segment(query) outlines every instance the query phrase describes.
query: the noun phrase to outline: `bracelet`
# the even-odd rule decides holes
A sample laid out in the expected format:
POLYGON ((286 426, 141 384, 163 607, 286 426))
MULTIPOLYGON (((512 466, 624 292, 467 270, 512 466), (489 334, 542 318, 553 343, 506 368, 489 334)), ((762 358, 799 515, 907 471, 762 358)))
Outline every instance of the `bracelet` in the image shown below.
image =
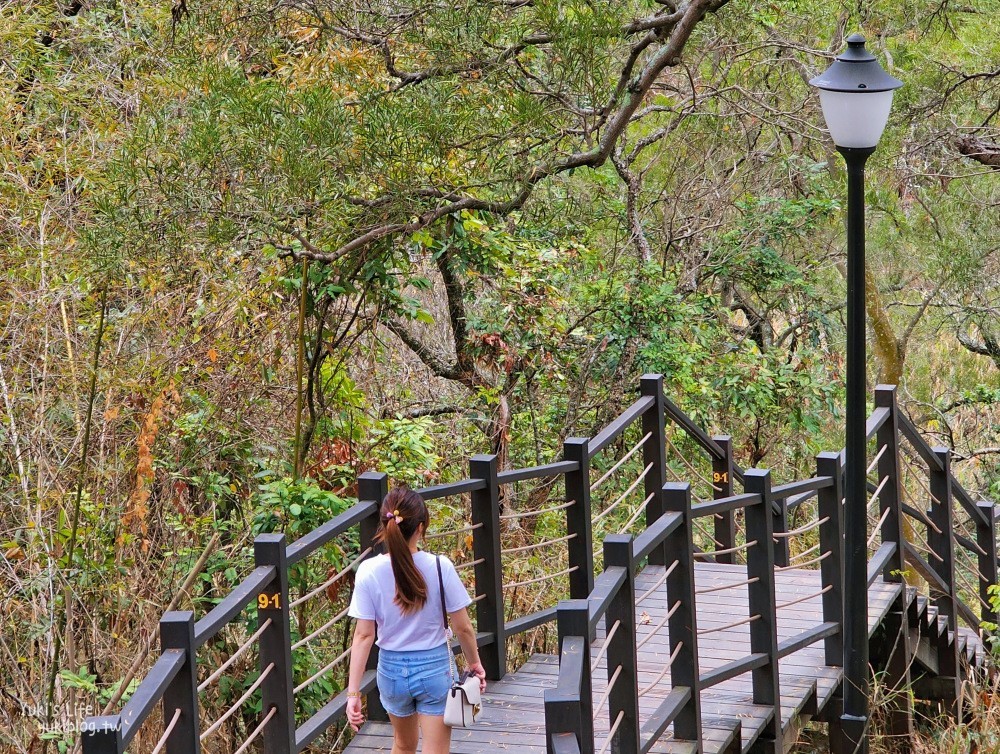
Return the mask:
POLYGON ((347 691, 346 695, 348 699, 349 698, 362 698, 362 691, 347 691))

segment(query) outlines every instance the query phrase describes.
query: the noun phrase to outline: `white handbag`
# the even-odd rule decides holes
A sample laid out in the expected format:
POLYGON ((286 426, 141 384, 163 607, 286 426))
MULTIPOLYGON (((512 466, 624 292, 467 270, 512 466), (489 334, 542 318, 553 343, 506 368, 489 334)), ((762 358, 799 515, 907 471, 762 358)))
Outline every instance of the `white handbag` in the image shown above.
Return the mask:
POLYGON ((444 716, 444 724, 451 727, 468 728, 475 724, 481 712, 480 678, 468 673, 463 673, 460 681, 454 681, 447 697, 444 716))
POLYGON ((464 671, 458 679, 450 642, 452 634, 448 624, 440 559, 437 558, 437 568, 442 607, 442 617, 444 625, 449 659, 449 666, 452 684, 447 696, 444 715, 444 724, 450 727, 468 728, 473 726, 481 713, 481 689, 479 677, 464 671))

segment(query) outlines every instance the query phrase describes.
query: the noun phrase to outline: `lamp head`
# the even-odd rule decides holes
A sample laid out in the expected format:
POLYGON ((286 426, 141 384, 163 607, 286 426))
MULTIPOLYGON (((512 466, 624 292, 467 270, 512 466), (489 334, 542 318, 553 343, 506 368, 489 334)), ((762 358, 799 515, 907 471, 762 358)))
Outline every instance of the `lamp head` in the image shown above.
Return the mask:
POLYGON ((859 148, 875 148, 887 123, 894 90, 902 86, 902 82, 888 74, 865 46, 865 38, 859 34, 853 34, 847 40, 848 47, 825 72, 808 82, 819 90, 822 109, 827 125, 835 144, 840 147, 859 148))

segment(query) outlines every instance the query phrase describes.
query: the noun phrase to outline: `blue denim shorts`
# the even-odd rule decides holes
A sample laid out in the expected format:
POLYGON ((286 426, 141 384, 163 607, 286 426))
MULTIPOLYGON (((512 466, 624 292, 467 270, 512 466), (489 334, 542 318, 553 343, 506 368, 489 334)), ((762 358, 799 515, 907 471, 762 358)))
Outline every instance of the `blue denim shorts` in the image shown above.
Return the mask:
POLYGON ((416 651, 394 651, 380 650, 378 658, 377 681, 381 702, 386 711, 397 717, 408 717, 415 713, 439 716, 444 714, 446 698, 451 686, 451 677, 447 643, 433 649, 416 651))

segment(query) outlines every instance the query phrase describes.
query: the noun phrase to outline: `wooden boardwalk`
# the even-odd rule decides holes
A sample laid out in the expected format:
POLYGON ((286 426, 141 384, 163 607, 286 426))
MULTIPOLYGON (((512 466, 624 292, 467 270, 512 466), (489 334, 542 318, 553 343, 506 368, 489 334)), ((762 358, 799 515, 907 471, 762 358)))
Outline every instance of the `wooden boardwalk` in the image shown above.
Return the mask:
MULTIPOLYGON (((555 687, 558 671, 558 657, 536 653, 520 669, 491 684, 484 700, 483 724, 471 730, 453 730, 451 754, 477 754, 508 751, 541 754, 547 750, 543 700, 544 690, 555 687)), ((786 751, 794 745, 802 724, 823 712, 841 683, 841 669, 826 665, 821 640, 782 659, 780 669, 783 746, 786 751)), ((732 723, 739 719, 742 739, 738 751, 748 751, 771 715, 771 708, 753 704, 749 673, 723 682, 702 692, 704 754, 723 752, 731 740, 732 723)), ((697 602, 698 631, 729 625, 748 612, 745 566, 703 563, 696 565, 696 585, 699 591, 729 584, 733 587, 705 593, 697 602)), ((778 612, 778 640, 783 642, 822 622, 819 571, 794 569, 775 573, 776 594, 779 602, 807 599, 778 612)), ((667 628, 663 627, 638 652, 639 688, 656 683, 640 700, 640 720, 644 722, 671 691, 670 674, 661 675, 662 666, 670 657, 667 628)), ((700 669, 703 674, 750 654, 749 626, 744 624, 706 636, 699 646, 700 669)), ((869 591, 869 635, 873 635, 899 593, 900 585, 877 579, 869 591)), ((391 751, 392 731, 389 723, 369 722, 348 747, 347 752, 391 751)), ((636 608, 638 643, 651 634, 667 610, 665 594, 655 591, 636 608)), ((660 566, 647 566, 636 579, 636 591, 642 593, 654 586, 665 570, 660 566)), ((669 732, 649 751, 673 754, 692 751, 691 744, 669 741, 669 732)), ((607 687, 606 658, 601 659, 594 674, 593 695, 597 703, 607 687)), ((596 746, 600 746, 610 726, 606 709, 595 713, 596 746)), ((979 649, 978 637, 965 629, 963 650, 970 661, 979 649)), ((603 641, 603 629, 594 643, 595 651, 603 641)))

